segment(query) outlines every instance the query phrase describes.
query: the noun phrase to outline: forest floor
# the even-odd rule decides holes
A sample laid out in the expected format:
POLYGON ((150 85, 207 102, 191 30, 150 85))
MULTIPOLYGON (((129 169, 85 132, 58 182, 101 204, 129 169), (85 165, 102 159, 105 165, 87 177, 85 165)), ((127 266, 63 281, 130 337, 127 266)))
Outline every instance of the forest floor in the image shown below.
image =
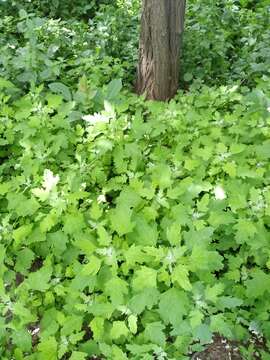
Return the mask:
MULTIPOLYGON (((261 350, 265 351, 265 343, 263 339, 254 336, 250 339, 248 343, 242 344, 236 341, 232 341, 217 335, 213 338, 213 342, 207 346, 205 350, 201 352, 197 352, 192 355, 191 360, 248 360, 246 359, 258 360, 262 359, 259 353, 260 349, 261 350), (243 356, 241 353, 241 348, 246 349, 248 358, 243 356)), ((270 354, 269 357, 270 360, 270 354)))

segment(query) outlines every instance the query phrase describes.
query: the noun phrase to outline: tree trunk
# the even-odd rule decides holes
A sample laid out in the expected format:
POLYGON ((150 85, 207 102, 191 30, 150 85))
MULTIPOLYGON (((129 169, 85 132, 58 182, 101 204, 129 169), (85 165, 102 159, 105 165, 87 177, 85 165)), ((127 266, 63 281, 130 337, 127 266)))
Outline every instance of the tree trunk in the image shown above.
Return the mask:
POLYGON ((164 101, 170 99, 176 94, 179 83, 179 67, 181 38, 184 27, 185 0, 144 0, 141 21, 141 31, 139 53, 139 62, 137 74, 137 80, 136 89, 139 94, 145 94, 147 99, 162 100, 164 101))

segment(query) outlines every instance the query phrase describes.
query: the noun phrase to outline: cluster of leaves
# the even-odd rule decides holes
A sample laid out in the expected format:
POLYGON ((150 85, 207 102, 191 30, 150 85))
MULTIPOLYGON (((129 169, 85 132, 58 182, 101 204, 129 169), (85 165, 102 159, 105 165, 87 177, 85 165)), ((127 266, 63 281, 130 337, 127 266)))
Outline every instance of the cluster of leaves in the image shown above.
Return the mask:
MULTIPOLYGON (((119 0, 108 5, 100 5, 93 18, 87 22, 79 21, 79 17, 64 21, 49 19, 42 17, 38 17, 21 9, 19 22, 16 17, 5 17, 0 20, 0 29, 3 34, 0 40, 1 51, 0 62, 0 73, 11 80, 29 82, 33 81, 42 83, 59 79, 66 84, 71 86, 76 83, 75 79, 85 74, 98 86, 118 77, 124 78, 125 83, 132 84, 134 80, 138 52, 140 1, 127 2, 119 0)), ((254 87, 263 76, 269 76, 270 60, 270 49, 268 45, 270 41, 268 28, 269 16, 269 5, 267 1, 257 3, 246 1, 231 0, 214 2, 204 1, 197 2, 189 0, 187 8, 182 67, 181 73, 184 81, 189 85, 195 79, 209 85, 223 85, 237 83, 254 87)))
POLYGON ((0 75, 12 81, 26 92, 33 85, 45 84, 47 85, 52 82, 61 82, 67 85, 72 86, 76 85, 79 78, 84 74, 90 80, 92 88, 101 86, 106 83, 115 78, 124 77, 124 67, 117 58, 115 58, 100 51, 100 47, 95 40, 97 34, 95 32, 87 31, 89 27, 85 23, 76 21, 70 22, 37 17, 22 10, 19 19, 10 17, 6 17, 0 20, 0 31, 4 34, 0 41, 1 54, 0 55, 0 75))
POLYGON ((0 169, 1 223, 0 291, 1 301, 1 359, 84 359, 96 355, 111 359, 185 359, 188 352, 197 350, 211 339, 213 333, 218 332, 229 338, 246 339, 250 330, 270 336, 269 320, 270 258, 269 245, 270 195, 269 82, 254 91, 234 88, 195 88, 187 95, 181 94, 169 104, 147 103, 138 97, 119 95, 120 83, 116 81, 110 84, 104 97, 104 110, 94 114, 84 114, 81 120, 72 121, 77 96, 70 91, 70 98, 47 91, 40 87, 21 97, 18 89, 8 81, 1 79, 1 165, 0 169))
MULTIPOLYGON (((170 104, 148 102, 123 90, 121 80, 132 81, 132 69, 136 60, 138 36, 138 1, 119 1, 114 4, 102 6, 91 21, 46 19, 42 8, 45 4, 49 10, 58 2, 33 2, 27 9, 21 0, 13 4, 20 7, 19 17, 8 16, 0 19, 0 129, 0 355, 2 360, 46 360, 63 359, 80 360, 98 357, 110 360, 188 359, 189 355, 211 341, 212 334, 218 332, 228 338, 245 340, 251 332, 270 338, 269 314, 270 270, 269 232, 270 214, 270 100, 269 72, 264 66, 269 60, 266 28, 267 0, 263 7, 246 0, 208 3, 189 2, 185 54, 186 81, 191 83, 190 72, 195 80, 188 93, 181 92, 170 104), (206 87, 200 81, 219 84, 242 80, 244 71, 248 78, 247 85, 257 84, 254 90, 241 86, 206 87), (261 65, 255 72, 251 71, 254 64, 261 65), (33 11, 38 3, 38 13, 34 16, 33 11), (233 44, 235 56, 229 54, 233 44), (239 16, 233 19, 234 10, 239 16)), ((68 7, 72 3, 68 1, 63 5, 61 18, 68 18, 68 7)), ((268 354, 262 354, 264 360, 270 359, 268 354)))
POLYGON ((270 50, 269 17, 270 5, 268 0, 264 1, 244 1, 235 0, 225 1, 221 0, 217 1, 187 1, 186 31, 184 37, 184 58, 183 63, 186 79, 188 82, 194 78, 200 79, 206 83, 216 85, 217 83, 224 84, 232 83, 236 81, 249 86, 254 86, 257 80, 264 75, 269 75, 270 61, 270 50))
POLYGON ((42 16, 49 16, 47 17, 66 19, 74 17, 81 18, 86 18, 94 16, 95 12, 96 12, 100 5, 114 2, 111 0, 77 0, 75 5, 73 0, 68 0, 64 1, 56 0, 52 1, 48 0, 6 0, 0 0, 0 9, 3 14, 9 16, 22 10, 28 11, 36 14, 42 16))

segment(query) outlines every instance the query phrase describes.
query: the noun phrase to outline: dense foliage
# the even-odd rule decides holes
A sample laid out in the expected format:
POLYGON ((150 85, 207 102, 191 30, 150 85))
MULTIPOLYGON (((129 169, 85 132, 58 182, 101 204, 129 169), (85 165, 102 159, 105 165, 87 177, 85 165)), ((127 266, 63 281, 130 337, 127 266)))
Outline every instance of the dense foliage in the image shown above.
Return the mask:
MULTIPOLYGON (((85 21, 85 0, 70 10, 70 0, 61 8, 57 2, 13 2, 19 13, 13 12, 0 1, 4 15, 0 20, 0 209, 1 213, 0 250, 0 355, 3 360, 93 359, 97 357, 114 360, 189 359, 190 354, 210 342, 214 333, 243 342, 252 334, 263 337, 269 347, 270 244, 270 89, 269 1, 189 1, 182 64, 185 71, 182 84, 184 89, 169 103, 147 102, 130 91, 134 81, 138 36, 139 2, 123 1, 102 5, 95 2, 89 22, 85 21)), ((243 349, 244 359, 253 359, 253 348, 243 349)), ((265 346, 260 355, 263 360, 270 358, 265 346)))
POLYGON ((109 0, 76 0, 75 4, 73 0, 67 0, 63 1, 57 0, 52 1, 48 0, 15 0, 0 0, 0 5, 2 10, 5 15, 12 15, 18 11, 23 10, 43 16, 48 16, 54 18, 69 19, 67 18, 78 17, 83 19, 94 16, 99 7, 104 4, 114 3, 117 1, 109 0))

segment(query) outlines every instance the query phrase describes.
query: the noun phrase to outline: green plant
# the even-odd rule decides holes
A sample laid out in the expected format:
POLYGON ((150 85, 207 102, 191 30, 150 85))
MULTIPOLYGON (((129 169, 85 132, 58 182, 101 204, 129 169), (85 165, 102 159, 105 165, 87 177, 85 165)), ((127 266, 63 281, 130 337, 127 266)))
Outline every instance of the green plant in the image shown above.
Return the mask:
MULTIPOLYGON (((189 3, 185 42, 185 81, 189 86, 189 91, 181 91, 171 103, 147 102, 126 90, 133 80, 137 49, 138 2, 117 1, 117 6, 103 6, 89 24, 73 19, 63 21, 44 18, 44 11, 30 6, 30 10, 0 19, 0 113, 0 358, 21 360, 90 359, 95 356, 110 360, 185 359, 211 341, 213 332, 244 342, 252 333, 270 339, 269 312, 270 267, 269 236, 270 206, 270 137, 270 79, 267 67, 269 56, 267 49, 267 1, 256 5, 244 0, 214 3, 189 3)), ((255 350, 251 347, 243 352, 251 358, 255 350)), ((262 357, 268 359, 267 348, 262 357)))
POLYGON ((234 0, 228 1, 213 1, 188 2, 186 22, 186 31, 184 36, 183 68, 182 73, 188 74, 187 81, 197 78, 208 84, 216 84, 233 83, 237 81, 242 84, 253 86, 262 75, 269 75, 269 69, 270 61, 269 57, 270 49, 266 44, 269 44, 268 18, 269 16, 269 3, 253 2, 252 9, 249 9, 249 2, 234 0))
POLYGON ((15 0, 17 1, 9 0, 0 0, 0 10, 6 15, 12 15, 20 10, 24 10, 42 16, 49 16, 47 17, 66 19, 74 17, 75 18, 88 18, 94 16, 95 12, 101 4, 105 4, 110 2, 107 0, 76 0, 76 3, 74 7, 74 1, 68 0, 64 2, 59 0, 52 1, 46 0, 15 0))
POLYGON ((2 358, 55 359, 70 353, 72 359, 102 354, 108 359, 150 359, 154 354, 161 359, 183 358, 198 340, 202 345, 210 340, 212 332, 244 340, 252 323, 266 336, 270 336, 268 319, 269 303, 266 299, 270 289, 268 234, 270 195, 269 184, 269 104, 267 88, 241 94, 237 89, 227 88, 212 89, 205 87, 191 90, 188 95, 180 94, 171 104, 145 103, 134 96, 119 96, 120 82, 112 83, 105 94, 105 109, 98 114, 84 115, 82 120, 70 122, 75 104, 60 88, 52 88, 60 94, 44 92, 41 86, 16 101, 17 91, 11 84, 1 79, 2 97, 1 117, 2 131, 1 198, 2 224, 1 266, 2 358))

